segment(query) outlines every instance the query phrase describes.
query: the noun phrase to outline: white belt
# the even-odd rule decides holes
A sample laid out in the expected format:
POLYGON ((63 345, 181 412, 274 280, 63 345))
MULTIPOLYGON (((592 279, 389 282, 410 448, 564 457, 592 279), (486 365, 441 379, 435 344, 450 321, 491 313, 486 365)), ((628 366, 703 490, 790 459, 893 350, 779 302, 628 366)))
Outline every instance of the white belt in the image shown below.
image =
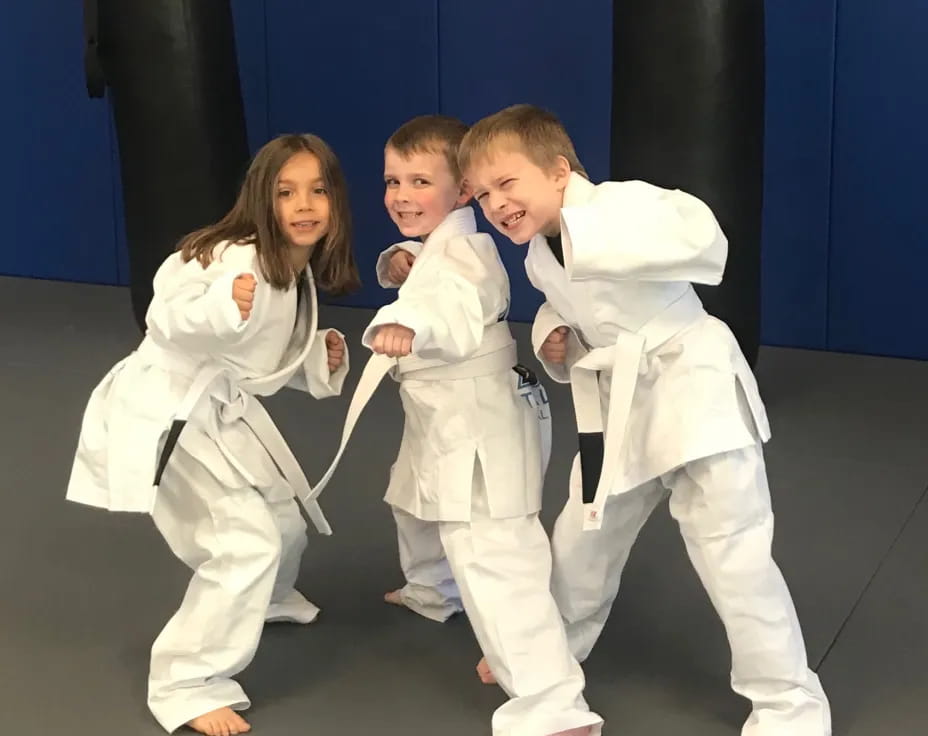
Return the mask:
POLYGON ((584 529, 597 529, 601 527, 603 507, 616 477, 633 397, 643 356, 666 342, 675 335, 705 317, 706 313, 695 291, 691 287, 678 299, 636 331, 621 331, 614 345, 590 350, 572 365, 570 371, 571 389, 580 440, 581 470, 584 510, 584 529), (605 433, 599 387, 599 371, 611 371, 609 409, 605 433))
MULTIPOLYGON (((310 499, 316 499, 331 479, 338 465, 360 415, 385 375, 393 371, 399 374, 400 380, 457 380, 482 376, 512 370, 517 360, 516 347, 506 322, 488 326, 477 354, 466 360, 455 363, 421 359, 411 356, 399 360, 382 355, 373 355, 366 364, 351 400, 343 429, 340 444, 335 457, 326 472, 313 488, 310 499)), ((550 448, 550 414, 549 414, 547 447, 550 448)), ((545 398, 543 411, 547 411, 547 399, 545 398)), ((543 431, 543 449, 545 444, 543 431)))
POLYGON ((397 366, 400 381, 411 380, 431 381, 448 380, 456 380, 479 377, 498 373, 512 368, 518 361, 516 345, 514 341, 508 345, 483 355, 479 355, 459 363, 437 365, 433 367, 429 367, 410 369, 399 361, 397 366))
MULTIPOLYGON (((322 534, 329 535, 332 530, 313 494, 303 471, 276 425, 258 400, 239 389, 228 373, 228 368, 222 365, 210 364, 197 370, 193 381, 174 414, 167 438, 159 458, 153 485, 158 487, 169 458, 186 423, 201 400, 213 398, 223 405, 219 412, 208 412, 207 434, 212 438, 227 461, 253 486, 258 482, 237 457, 222 442, 220 424, 233 422, 240 419, 248 425, 276 464, 300 501, 317 530, 322 534)), ((183 368, 182 364, 174 365, 175 356, 169 352, 155 349, 150 346, 140 351, 143 357, 158 365, 175 370, 183 368)))
MULTIPOLYGON (((400 380, 406 378, 418 380, 451 380, 463 378, 472 378, 491 374, 501 370, 495 361, 503 358, 490 359, 490 356, 500 350, 511 349, 515 356, 515 344, 508 323, 503 321, 485 327, 481 343, 475 355, 466 360, 453 363, 449 363, 435 359, 424 359, 413 354, 396 360, 396 373, 400 380)), ((516 362, 515 358, 507 367, 512 367, 516 362)))

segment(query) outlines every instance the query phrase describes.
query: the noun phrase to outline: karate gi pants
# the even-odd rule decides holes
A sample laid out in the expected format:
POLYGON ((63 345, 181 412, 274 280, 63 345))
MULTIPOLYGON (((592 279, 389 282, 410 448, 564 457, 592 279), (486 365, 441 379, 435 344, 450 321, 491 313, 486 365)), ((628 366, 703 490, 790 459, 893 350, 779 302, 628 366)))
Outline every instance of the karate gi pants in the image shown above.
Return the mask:
POLYGON ((551 586, 565 621, 571 652, 584 662, 601 633, 619 588, 622 572, 634 542, 653 509, 670 492, 670 512, 679 525, 689 557, 726 630, 732 657, 731 683, 734 691, 751 701, 754 708, 742 731, 742 736, 828 736, 831 732, 830 708, 818 678, 808 667, 804 642, 791 596, 771 553, 774 522, 761 445, 696 460, 663 477, 609 498, 604 510, 601 530, 582 531, 579 466, 576 460, 571 477, 571 497, 557 521, 552 541, 554 568, 551 586))
POLYGON ((425 618, 438 622, 443 622, 455 614, 463 611, 460 593, 454 579, 441 541, 438 522, 419 519, 397 507, 392 507, 397 529, 400 564, 407 583, 399 592, 404 605, 425 618))
POLYGON ((569 650, 562 621, 550 589, 551 571, 550 542, 536 514, 521 517, 498 519, 490 517, 482 474, 478 462, 475 468, 471 520, 467 522, 439 522, 440 538, 478 643, 496 679, 511 699, 493 713, 492 730, 494 736, 543 736, 579 726, 594 725, 593 735, 600 733, 602 718, 590 711, 583 696, 585 680, 582 670, 569 650))
POLYGON ((293 590, 306 544, 306 527, 289 486, 283 478, 272 488, 259 491, 251 487, 227 488, 205 466, 177 445, 165 471, 152 514, 155 525, 175 555, 194 572, 181 605, 153 643, 147 701, 154 717, 170 733, 195 717, 224 706, 244 711, 251 703, 239 684, 231 678, 252 662, 266 620, 288 619, 288 602, 298 597, 306 614, 306 601, 293 590))

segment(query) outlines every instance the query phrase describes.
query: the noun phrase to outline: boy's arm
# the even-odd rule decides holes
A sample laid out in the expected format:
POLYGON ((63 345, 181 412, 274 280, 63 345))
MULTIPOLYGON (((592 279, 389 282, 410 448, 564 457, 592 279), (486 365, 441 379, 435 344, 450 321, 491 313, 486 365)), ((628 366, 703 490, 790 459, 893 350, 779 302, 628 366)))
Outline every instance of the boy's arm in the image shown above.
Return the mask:
POLYGON ((402 284, 392 281, 389 277, 389 272, 390 260, 395 253, 402 250, 407 252, 417 258, 421 252, 422 243, 417 241, 404 241, 390 246, 380 253, 376 265, 376 272, 379 285, 384 288, 399 288, 402 284))
POLYGON ((584 350, 577 335, 560 314, 546 301, 540 307, 533 322, 531 339, 533 350, 537 358, 551 378, 560 383, 570 383, 570 368, 581 356, 584 350), (547 360, 543 354, 542 347, 552 332, 561 327, 566 327, 568 331, 566 335, 566 359, 561 363, 557 363, 547 360))
POLYGON ((602 279, 658 281, 683 281, 714 285, 721 282, 727 256, 727 240, 710 208, 698 198, 678 190, 667 190, 639 181, 609 182, 599 185, 589 203, 563 208, 561 214, 562 238, 566 273, 571 280, 602 279))
POLYGON ((482 341, 489 295, 506 287, 497 281, 502 277, 489 269, 483 241, 459 238, 443 243, 430 244, 427 252, 417 261, 417 266, 401 289, 397 300, 379 310, 362 337, 362 343, 370 349, 379 327, 397 323, 415 332, 411 352, 427 359, 438 359, 449 362, 463 359, 474 353, 482 341))

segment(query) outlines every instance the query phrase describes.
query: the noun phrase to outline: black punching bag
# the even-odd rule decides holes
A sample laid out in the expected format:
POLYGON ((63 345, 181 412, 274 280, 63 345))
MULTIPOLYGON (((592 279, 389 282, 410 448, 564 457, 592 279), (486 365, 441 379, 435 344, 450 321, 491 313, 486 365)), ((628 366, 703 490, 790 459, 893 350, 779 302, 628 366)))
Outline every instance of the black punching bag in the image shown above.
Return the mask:
POLYGON ((729 255, 723 283, 717 287, 697 287, 708 311, 729 324, 750 364, 756 364, 760 330, 760 252, 763 185, 764 71, 764 0, 614 0, 613 84, 611 174, 615 180, 640 179, 659 186, 684 190, 702 199, 712 208, 729 241, 729 255))
POLYGON ((128 243, 132 307, 138 324, 144 328, 144 316, 152 295, 152 278, 163 260, 173 251, 182 235, 220 219, 232 206, 249 157, 229 0, 85 0, 86 69, 89 94, 102 97, 104 85, 109 87, 118 141, 128 243))

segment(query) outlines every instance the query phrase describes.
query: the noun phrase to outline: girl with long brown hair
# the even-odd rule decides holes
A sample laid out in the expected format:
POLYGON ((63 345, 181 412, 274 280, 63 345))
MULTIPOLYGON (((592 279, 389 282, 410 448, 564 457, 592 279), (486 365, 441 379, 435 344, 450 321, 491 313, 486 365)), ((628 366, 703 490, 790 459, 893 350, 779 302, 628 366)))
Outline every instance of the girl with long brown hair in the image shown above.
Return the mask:
POLYGON ((320 533, 331 531, 295 458, 255 395, 270 395, 287 385, 321 398, 339 394, 349 365, 343 336, 335 330, 317 330, 316 285, 333 295, 349 292, 359 285, 353 249, 346 186, 337 158, 323 141, 314 135, 286 135, 269 142, 255 155, 233 209, 220 221, 187 236, 154 276, 154 296, 146 317, 147 333, 138 349, 112 369, 94 391, 87 406, 67 494, 68 499, 112 510, 147 512, 175 555, 194 572, 182 604, 153 644, 147 702, 156 719, 169 733, 185 724, 203 734, 239 734, 251 728, 237 713, 251 704, 234 676, 252 661, 265 620, 311 623, 319 610, 294 588, 307 531, 296 501, 300 501, 320 533))

